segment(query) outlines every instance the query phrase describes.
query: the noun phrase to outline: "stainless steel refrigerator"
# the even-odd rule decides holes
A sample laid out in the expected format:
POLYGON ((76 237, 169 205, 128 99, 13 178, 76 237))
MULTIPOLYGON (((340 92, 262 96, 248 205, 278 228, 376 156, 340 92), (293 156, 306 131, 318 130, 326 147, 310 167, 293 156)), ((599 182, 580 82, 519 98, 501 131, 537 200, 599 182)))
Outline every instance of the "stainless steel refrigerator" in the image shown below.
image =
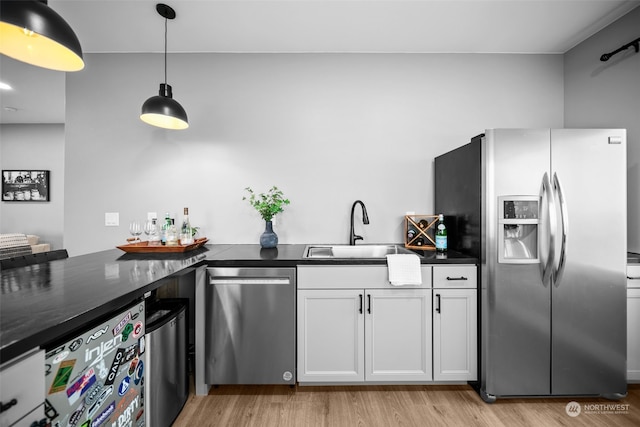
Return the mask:
POLYGON ((626 395, 626 188, 626 131, 621 129, 488 129, 468 144, 435 158, 435 211, 444 214, 449 231, 449 247, 479 258, 480 370, 479 392, 487 403, 502 397, 529 396, 600 396, 616 399, 626 395))

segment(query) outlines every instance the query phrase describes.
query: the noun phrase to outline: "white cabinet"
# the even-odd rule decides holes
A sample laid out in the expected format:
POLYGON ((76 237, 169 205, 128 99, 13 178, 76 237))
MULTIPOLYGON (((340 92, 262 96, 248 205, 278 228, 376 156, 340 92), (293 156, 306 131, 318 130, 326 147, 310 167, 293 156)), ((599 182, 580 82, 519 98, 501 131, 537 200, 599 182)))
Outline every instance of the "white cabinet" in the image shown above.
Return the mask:
POLYGON ((363 296, 361 290, 332 290, 299 290, 297 299, 298 349, 298 382, 315 382, 328 381, 332 382, 347 381, 359 382, 364 380, 364 316, 360 313, 363 296))
POLYGON ((44 417, 43 404, 45 400, 45 360, 44 351, 36 349, 28 353, 11 360, 0 366, 0 401, 3 406, 3 410, 0 414, 0 427, 13 426, 30 426, 35 421, 41 421, 44 417))
POLYGON ((631 264, 627 266, 627 362, 627 381, 630 383, 636 383, 640 382, 640 334, 637 333, 640 326, 640 264, 631 264))
POLYGON ((298 379, 300 383, 327 382, 406 382, 431 380, 431 267, 422 266, 423 283, 419 286, 403 287, 393 287, 389 284, 386 266, 298 266, 298 379))
POLYGON ((432 379, 431 322, 431 291, 427 289, 381 290, 366 290, 365 337, 365 380, 370 381, 428 381, 432 379))
POLYGON ((477 278, 476 267, 471 265, 456 266, 449 265, 445 266, 433 266, 433 375, 435 381, 472 381, 477 379, 477 293, 476 286, 477 278))

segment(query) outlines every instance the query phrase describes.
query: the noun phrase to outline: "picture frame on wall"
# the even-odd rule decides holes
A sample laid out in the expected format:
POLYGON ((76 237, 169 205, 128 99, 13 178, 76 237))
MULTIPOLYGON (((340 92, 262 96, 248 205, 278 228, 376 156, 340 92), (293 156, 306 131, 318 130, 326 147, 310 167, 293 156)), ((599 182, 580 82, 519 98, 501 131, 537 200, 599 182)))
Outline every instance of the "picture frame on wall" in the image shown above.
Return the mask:
POLYGON ((50 170, 17 169, 15 170, 2 170, 2 202, 50 202, 50 170))

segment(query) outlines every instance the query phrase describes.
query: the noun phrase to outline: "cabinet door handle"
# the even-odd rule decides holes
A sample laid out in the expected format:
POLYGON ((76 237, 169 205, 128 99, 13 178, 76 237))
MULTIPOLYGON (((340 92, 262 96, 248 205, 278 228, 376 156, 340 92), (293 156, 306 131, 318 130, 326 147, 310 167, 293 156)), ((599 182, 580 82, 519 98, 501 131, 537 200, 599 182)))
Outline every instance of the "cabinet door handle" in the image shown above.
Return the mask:
POLYGON ((437 313, 441 313, 441 303, 440 294, 436 294, 436 311, 437 313))
POLYGON ((7 403, 4 403, 0 402, 0 413, 6 411, 17 404, 18 402, 15 398, 13 399, 7 403))
POLYGON ((367 295, 368 303, 368 307, 367 311, 370 315, 372 311, 371 296, 370 294, 367 295))
POLYGON ((453 281, 464 281, 468 280, 468 278, 463 276, 457 277, 451 277, 447 276, 446 279, 446 280, 453 281))
POLYGON ((359 308, 359 313, 362 314, 363 312, 363 296, 361 293, 359 296, 360 303, 359 308))

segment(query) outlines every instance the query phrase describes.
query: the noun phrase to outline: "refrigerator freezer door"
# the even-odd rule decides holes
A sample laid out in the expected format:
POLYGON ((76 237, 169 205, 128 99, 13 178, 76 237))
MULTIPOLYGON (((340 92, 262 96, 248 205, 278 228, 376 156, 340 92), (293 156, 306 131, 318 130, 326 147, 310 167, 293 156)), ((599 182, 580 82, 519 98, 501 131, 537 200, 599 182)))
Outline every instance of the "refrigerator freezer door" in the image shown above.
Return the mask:
MULTIPOLYGON (((507 129, 487 130, 483 148, 484 191, 483 208, 486 213, 484 224, 486 232, 482 255, 483 271, 481 295, 482 301, 482 355, 481 386, 484 392, 496 396, 531 395, 547 395, 550 391, 550 287, 542 282, 539 263, 521 264, 499 263, 498 248, 498 203, 501 196, 520 195, 524 196, 539 195, 542 177, 550 171, 550 129, 529 130, 507 129)), ((541 216, 539 226, 544 229, 548 228, 548 216, 541 216)), ((546 206, 541 197, 540 210, 544 210, 546 206)))
POLYGON ((95 426, 120 425, 144 425, 144 401, 143 388, 144 364, 141 359, 145 349, 145 305, 143 300, 97 324, 65 342, 48 349, 45 358, 45 413, 53 425, 95 426))
POLYGON ((559 395, 624 393, 626 389, 625 369, 626 353, 626 218, 626 135, 625 130, 559 129, 552 131, 552 172, 561 184, 566 204, 565 225, 566 242, 564 248, 566 262, 562 276, 552 285, 552 394, 559 395))

